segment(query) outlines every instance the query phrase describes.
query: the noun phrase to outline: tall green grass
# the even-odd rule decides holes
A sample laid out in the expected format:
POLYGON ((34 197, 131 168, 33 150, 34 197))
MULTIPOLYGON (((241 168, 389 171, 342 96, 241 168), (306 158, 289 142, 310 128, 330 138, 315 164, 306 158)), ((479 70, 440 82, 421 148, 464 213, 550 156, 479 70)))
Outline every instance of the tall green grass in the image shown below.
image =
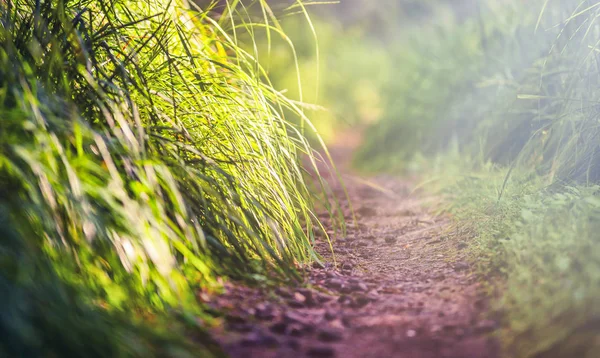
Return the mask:
MULTIPOLYGON (((146 316, 174 310, 185 315, 204 315, 194 297, 195 289, 218 290, 217 277, 294 279, 296 265, 316 258, 311 246, 317 223, 301 157, 306 154, 315 164, 313 153, 297 126, 284 118, 283 109, 301 113, 298 106, 268 85, 254 53, 244 52, 235 32, 249 27, 250 18, 233 17, 239 2, 228 2, 230 12, 214 20, 211 13, 214 3, 202 8, 181 1, 71 0, 41 1, 19 0, 0 2, 0 181, 3 234, 0 277, 6 293, 0 331, 10 333, 14 339, 3 339, 0 350, 3 354, 103 356, 163 356, 177 353, 151 350, 152 337, 170 336, 164 328, 146 329, 133 322, 146 316), (88 331, 99 339, 85 342, 88 331)), ((263 26, 272 26, 273 19, 266 18, 263 26)))
POLYGON ((431 187, 447 198, 446 210, 456 218, 458 232, 472 239, 473 262, 497 285, 495 307, 502 318, 500 334, 508 356, 523 357, 545 356, 592 357, 597 350, 598 316, 596 305, 600 257, 597 252, 598 200, 598 94, 598 39, 600 28, 597 22, 599 7, 595 1, 548 1, 526 3, 483 1, 481 14, 472 18, 443 25, 440 31, 421 30, 411 42, 403 42, 403 50, 397 57, 399 80, 388 88, 389 99, 384 119, 368 131, 365 145, 357 159, 357 165, 374 170, 418 170, 431 187))

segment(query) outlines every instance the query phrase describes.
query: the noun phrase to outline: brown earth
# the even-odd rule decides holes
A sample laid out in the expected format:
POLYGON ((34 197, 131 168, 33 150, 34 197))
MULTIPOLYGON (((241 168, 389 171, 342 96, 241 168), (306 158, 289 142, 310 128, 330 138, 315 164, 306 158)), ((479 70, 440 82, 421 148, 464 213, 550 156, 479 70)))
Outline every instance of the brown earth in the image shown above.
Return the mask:
MULTIPOLYGON (((341 186, 332 180, 333 191, 341 198, 341 206, 349 223, 347 235, 338 237, 332 232, 335 263, 325 240, 318 241, 315 249, 325 257, 325 266, 316 264, 306 269, 307 285, 303 288, 259 289, 229 283, 223 295, 211 300, 215 309, 228 311, 224 325, 213 332, 227 353, 234 357, 413 357, 417 358, 440 357, 455 358, 478 357, 495 357, 499 355, 497 346, 491 335, 496 329, 496 322, 486 317, 486 295, 466 259, 466 242, 448 230, 448 217, 431 215, 424 207, 424 201, 431 199, 419 193, 411 193, 414 187, 411 181, 388 176, 362 177, 353 174, 345 163, 359 138, 346 135, 342 145, 334 146, 331 153, 341 171, 357 219, 353 224, 349 202, 345 198, 341 186)), ((326 214, 322 219, 327 226, 331 224, 326 214)))

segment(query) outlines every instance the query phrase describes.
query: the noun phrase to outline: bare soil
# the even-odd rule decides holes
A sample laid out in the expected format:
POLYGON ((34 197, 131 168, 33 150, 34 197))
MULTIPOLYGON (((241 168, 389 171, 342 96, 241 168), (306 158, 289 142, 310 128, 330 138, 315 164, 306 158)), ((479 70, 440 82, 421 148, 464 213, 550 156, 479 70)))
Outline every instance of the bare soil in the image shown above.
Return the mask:
MULTIPOLYGON (((347 162, 359 139, 348 134, 340 144, 332 148, 332 154, 340 169, 356 216, 356 223, 352 219, 352 211, 340 185, 334 179, 330 182, 349 223, 347 235, 340 237, 332 232, 335 261, 331 254, 328 242, 322 239, 315 244, 327 263, 306 268, 306 287, 263 289, 228 283, 224 295, 210 300, 215 309, 228 311, 223 326, 212 331, 227 353, 233 357, 397 357, 434 358, 498 357, 500 351, 492 337, 498 323, 486 317, 487 299, 483 289, 466 258, 467 240, 448 232, 449 218, 433 215, 424 208, 424 201, 431 199, 420 193, 411 193, 415 185, 409 180, 388 176, 362 177, 352 173, 347 162)), ((325 214, 322 221, 331 224, 325 214)))

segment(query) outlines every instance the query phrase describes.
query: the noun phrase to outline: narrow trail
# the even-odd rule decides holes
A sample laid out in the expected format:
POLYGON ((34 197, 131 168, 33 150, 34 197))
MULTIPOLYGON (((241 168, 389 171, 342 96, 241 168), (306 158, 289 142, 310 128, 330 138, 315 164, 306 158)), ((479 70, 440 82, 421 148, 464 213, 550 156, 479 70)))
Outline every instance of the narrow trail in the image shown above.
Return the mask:
MULTIPOLYGON (((337 266, 333 264, 328 242, 317 242, 317 249, 328 261, 324 267, 315 266, 307 270, 308 289, 282 288, 270 291, 228 284, 226 293, 212 302, 215 308, 228 311, 224 326, 213 333, 232 357, 410 357, 420 358, 437 357, 457 358, 498 356, 497 346, 490 335, 496 328, 496 322, 485 318, 486 304, 485 295, 465 259, 466 242, 446 231, 449 222, 447 218, 433 216, 423 207, 425 197, 410 193, 415 186, 408 181, 388 176, 364 178, 353 174, 346 163, 358 141, 356 137, 346 136, 342 144, 331 147, 332 154, 341 172, 356 214, 357 223, 352 223, 350 207, 340 186, 332 183, 349 223, 346 237, 333 237, 337 266)), ((322 220, 330 225, 326 216, 322 220)))

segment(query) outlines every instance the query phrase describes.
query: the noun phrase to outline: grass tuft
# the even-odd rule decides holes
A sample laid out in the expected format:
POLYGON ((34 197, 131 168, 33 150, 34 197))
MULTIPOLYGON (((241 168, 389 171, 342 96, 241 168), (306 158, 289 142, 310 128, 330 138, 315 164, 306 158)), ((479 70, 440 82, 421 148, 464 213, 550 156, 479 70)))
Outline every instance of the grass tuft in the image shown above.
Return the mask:
MULTIPOLYGON (((18 336, 1 344, 5 352, 72 354, 80 356, 168 356, 180 354, 166 346, 155 352, 148 346, 159 337, 171 337, 167 329, 145 329, 133 321, 174 311, 206 318, 194 297, 194 289, 218 290, 218 276, 249 279, 269 278, 284 280, 297 278, 296 265, 316 258, 311 245, 319 223, 313 212, 313 196, 306 184, 301 157, 315 155, 297 126, 284 117, 283 108, 296 113, 300 109, 263 80, 264 70, 236 39, 234 28, 248 26, 250 19, 224 15, 217 21, 212 18, 215 2, 202 9, 181 0, 166 1, 86 0, 40 1, 19 0, 0 3, 0 167, 2 220, 0 227, 14 238, 2 244, 0 279, 10 293, 0 331, 13 332, 18 336), (87 327, 98 339, 81 347, 87 327), (43 302, 56 306, 56 312, 42 312, 43 302), (82 308, 78 311, 69 311, 70 301, 82 308), (57 340, 46 338, 56 329, 57 340), (24 294, 31 298, 22 303, 18 298, 24 294), (82 336, 69 336, 69 332, 81 332, 82 336), (56 321, 65 316, 63 328, 56 321), (101 351, 105 345, 114 351, 101 351)), ((229 13, 234 15, 244 5, 228 1, 229 13)), ((217 353, 207 340, 205 346, 217 353)), ((273 19, 265 18, 267 27, 273 19)))

